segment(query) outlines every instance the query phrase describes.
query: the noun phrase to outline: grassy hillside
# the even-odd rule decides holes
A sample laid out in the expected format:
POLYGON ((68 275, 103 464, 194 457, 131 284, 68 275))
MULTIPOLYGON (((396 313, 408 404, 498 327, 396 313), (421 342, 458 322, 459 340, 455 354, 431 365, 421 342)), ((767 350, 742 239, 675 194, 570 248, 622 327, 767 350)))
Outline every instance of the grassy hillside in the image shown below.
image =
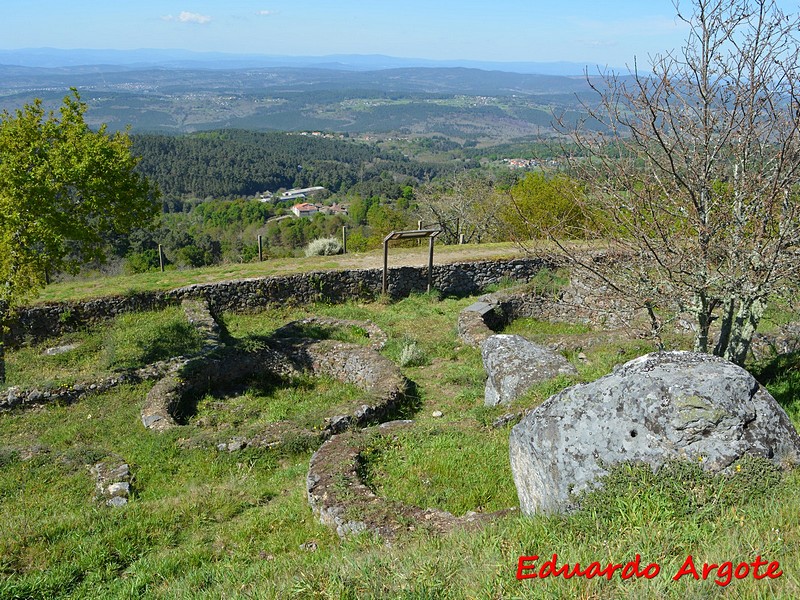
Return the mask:
MULTIPOLYGON (((571 516, 506 517, 480 530, 430 536, 420 527, 403 533, 390 546, 367 534, 344 540, 314 519, 305 498, 305 479, 312 448, 216 450, 215 438, 277 418, 273 410, 288 406, 332 405, 349 392, 325 382, 283 382, 266 394, 242 388, 200 399, 196 415, 172 431, 158 435, 142 428, 138 413, 150 383, 89 397, 73 405, 0 415, 0 508, 0 598, 632 598, 708 598, 721 593, 732 598, 790 598, 800 596, 800 472, 789 473, 780 481, 760 464, 741 464, 742 475, 728 480, 707 478, 690 465, 662 477, 637 469, 619 470, 605 492, 587 500, 586 509, 571 516), (556 552, 561 563, 625 563, 639 554, 643 565, 658 563, 662 572, 653 579, 556 578, 516 580, 519 556, 551 557, 556 552), (698 562, 779 561, 784 574, 776 579, 733 579, 727 587, 687 576, 676 582, 671 579, 690 554, 698 562), (126 460, 134 473, 131 502, 115 510, 92 501, 93 483, 85 466, 108 457, 126 460)), ((417 385, 418 405, 400 416, 415 418, 415 426, 393 440, 368 449, 369 481, 378 495, 459 513, 516 506, 516 496, 507 460, 509 426, 491 427, 506 410, 483 407, 483 373, 479 350, 461 345, 455 334, 456 316, 473 298, 439 300, 435 296, 417 295, 395 303, 316 305, 301 311, 277 308, 253 315, 224 315, 232 344, 250 344, 288 321, 312 314, 373 321, 391 336, 382 353, 399 364, 412 344, 418 349, 403 373, 417 385)), ((531 407, 567 384, 600 376, 617 364, 651 349, 645 341, 612 338, 597 346, 586 343, 596 333, 584 327, 558 326, 526 320, 515 323, 513 331, 546 343, 560 340, 580 373, 534 389, 511 409, 531 407)), ((130 367, 149 360, 144 354, 152 336, 177 345, 182 335, 167 335, 173 315, 160 313, 119 321, 102 330, 71 338, 84 353, 74 360, 94 373, 115 369, 109 348, 130 367)), ((9 353, 10 377, 22 376, 36 355, 41 379, 60 377, 44 361, 67 361, 67 355, 41 357, 42 347, 9 353)), ((779 377, 764 369, 764 379, 799 425, 797 375, 779 377)))

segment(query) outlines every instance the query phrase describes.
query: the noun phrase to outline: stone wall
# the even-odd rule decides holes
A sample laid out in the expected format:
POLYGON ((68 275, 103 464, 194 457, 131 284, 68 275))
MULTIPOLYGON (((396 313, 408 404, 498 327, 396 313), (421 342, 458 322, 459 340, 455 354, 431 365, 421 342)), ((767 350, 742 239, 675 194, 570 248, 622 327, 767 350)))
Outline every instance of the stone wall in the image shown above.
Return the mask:
POLYGON ((377 436, 393 436, 396 432, 412 425, 413 420, 387 422, 367 429, 358 430, 353 429, 329 438, 312 456, 306 481, 308 500, 314 514, 321 523, 334 528, 341 538, 366 531, 390 540, 403 531, 417 530, 432 534, 480 527, 497 518, 515 513, 513 508, 492 513, 482 513, 470 512, 463 516, 455 516, 448 512, 433 508, 424 508, 380 497, 363 481, 360 473, 363 462, 362 454, 377 436))
MULTIPOLYGON (((205 284, 198 284, 167 291, 142 292, 79 302, 54 303, 20 309, 8 324, 10 329, 5 338, 9 346, 17 346, 26 341, 36 342, 82 328, 124 313, 157 310, 179 304, 185 299, 205 300, 213 313, 253 310, 275 304, 302 304, 316 301, 341 302, 353 299, 373 299, 381 294, 382 272, 379 268, 364 270, 324 271, 205 284)), ((433 287, 444 295, 463 296, 477 293, 505 279, 528 281, 540 270, 555 266, 541 257, 501 261, 481 261, 434 266, 433 287)), ((402 267, 389 270, 388 294, 393 298, 402 298, 413 292, 424 292, 427 288, 427 267, 402 267)))
POLYGON ((603 282, 583 272, 572 274, 569 284, 556 292, 540 293, 526 289, 504 290, 479 297, 476 302, 464 309, 458 317, 457 328, 460 339, 469 345, 477 346, 516 319, 530 317, 546 321, 568 323, 585 323, 598 330, 630 329, 635 326, 637 315, 632 305, 611 290, 603 282))

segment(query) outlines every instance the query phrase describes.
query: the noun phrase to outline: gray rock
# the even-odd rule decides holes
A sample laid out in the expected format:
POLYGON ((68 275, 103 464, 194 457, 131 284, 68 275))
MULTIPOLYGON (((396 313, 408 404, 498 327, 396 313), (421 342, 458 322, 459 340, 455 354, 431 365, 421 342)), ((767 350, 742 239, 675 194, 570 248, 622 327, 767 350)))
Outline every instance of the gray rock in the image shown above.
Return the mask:
POLYGON ((96 480, 95 486, 96 492, 95 496, 96 500, 104 501, 107 506, 121 506, 127 504, 131 489, 131 472, 128 464, 119 462, 101 462, 94 465, 90 469, 96 480))
POLYGON ((576 369, 565 358, 531 342, 522 336, 499 334, 487 338, 481 345, 484 366, 488 376, 485 389, 485 406, 491 406, 510 403, 534 385, 554 378, 560 375, 577 374, 576 369))
POLYGON ((348 415, 336 415, 338 416, 331 417, 327 425, 327 429, 334 433, 338 433, 345 430, 350 426, 351 422, 351 417, 348 415))
POLYGON ((236 437, 229 442, 226 447, 228 452, 234 452, 242 450, 246 445, 246 440, 243 438, 236 437))
POLYGON ((128 481, 131 477, 130 468, 128 464, 122 464, 117 467, 109 471, 107 475, 107 479, 114 481, 128 481))
POLYGON ((779 355, 789 354, 800 350, 800 322, 792 322, 778 327, 775 331, 768 333, 756 333, 753 338, 750 348, 754 358, 757 360, 764 360, 779 355))
POLYGON ((573 508, 572 492, 578 493, 596 484, 611 466, 623 462, 644 462, 656 469, 670 459, 686 459, 699 462, 706 471, 715 472, 723 471, 746 453, 766 458, 784 468, 800 462, 800 438, 783 409, 743 368, 711 355, 686 352, 665 352, 646 355, 623 365, 613 373, 588 384, 574 386, 554 395, 512 429, 510 440, 510 460, 522 511, 529 515, 539 512, 560 512, 573 508))
POLYGON ((494 420, 492 424, 492 428, 500 428, 512 423, 520 422, 522 415, 518 413, 507 413, 494 420))
POLYGON ((64 345, 48 348, 43 352, 44 355, 51 356, 62 354, 73 350, 77 348, 79 344, 67 344, 64 345))
POLYGON ((130 484, 126 482, 119 482, 111 484, 107 487, 106 492, 107 495, 112 497, 123 497, 128 498, 130 491, 130 484))

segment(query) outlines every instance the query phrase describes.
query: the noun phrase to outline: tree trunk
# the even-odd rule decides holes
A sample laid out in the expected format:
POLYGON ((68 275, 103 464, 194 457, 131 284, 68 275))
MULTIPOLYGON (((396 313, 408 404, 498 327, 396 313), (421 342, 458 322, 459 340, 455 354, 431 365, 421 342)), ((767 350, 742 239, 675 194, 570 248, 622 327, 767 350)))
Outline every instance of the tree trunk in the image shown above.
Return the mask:
POLYGON ((725 301, 722 318, 720 334, 714 351, 714 355, 719 356, 724 356, 730 342, 733 323, 735 302, 732 298, 725 301))
POLYGON ((704 293, 698 293, 696 297, 696 305, 694 310, 697 320, 698 328, 695 335, 694 352, 708 353, 709 331, 711 320, 711 314, 713 311, 708 299, 704 293))
POLYGON ((741 300, 735 319, 732 323, 730 340, 723 356, 735 364, 742 366, 746 360, 752 338, 755 333, 766 308, 765 302, 760 299, 748 299, 741 300))
POLYGON ((656 342, 658 351, 664 351, 665 347, 661 333, 663 326, 655 311, 655 308, 652 301, 648 300, 644 303, 651 321, 651 334, 655 342, 656 342))

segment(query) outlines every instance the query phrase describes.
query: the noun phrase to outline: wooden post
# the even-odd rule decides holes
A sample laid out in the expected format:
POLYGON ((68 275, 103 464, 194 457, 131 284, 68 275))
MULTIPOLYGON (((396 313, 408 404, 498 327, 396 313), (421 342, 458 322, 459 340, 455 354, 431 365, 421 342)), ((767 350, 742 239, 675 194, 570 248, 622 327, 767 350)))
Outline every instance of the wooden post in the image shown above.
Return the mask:
POLYGON ((459 245, 463 245, 464 243, 464 234, 460 234, 459 237, 459 245))
POLYGON ((160 243, 158 246, 159 263, 161 272, 164 272, 164 262, 163 257, 162 246, 160 243))
MULTIPOLYGON (((420 230, 422 229, 422 224, 423 224, 421 220, 418 220, 418 225, 417 229, 420 230)), ((420 246, 421 244, 421 239, 417 239, 417 246, 420 246)))
POLYGON ((343 254, 347 254, 347 226, 342 226, 342 242, 343 254))
POLYGON ((433 275, 433 265, 434 243, 434 237, 430 236, 429 239, 429 250, 428 273, 428 279, 427 292, 430 293, 432 289, 433 275))
POLYGON ((458 239, 460 235, 460 218, 457 218, 456 221, 456 232, 455 230, 456 235, 456 239, 458 239))
POLYGON ((259 262, 263 262, 263 250, 262 239, 262 235, 258 235, 257 239, 258 245, 258 258, 259 262))
POLYGON ((383 265, 382 291, 383 295, 387 293, 388 285, 388 240, 384 240, 383 244, 384 248, 383 265))

